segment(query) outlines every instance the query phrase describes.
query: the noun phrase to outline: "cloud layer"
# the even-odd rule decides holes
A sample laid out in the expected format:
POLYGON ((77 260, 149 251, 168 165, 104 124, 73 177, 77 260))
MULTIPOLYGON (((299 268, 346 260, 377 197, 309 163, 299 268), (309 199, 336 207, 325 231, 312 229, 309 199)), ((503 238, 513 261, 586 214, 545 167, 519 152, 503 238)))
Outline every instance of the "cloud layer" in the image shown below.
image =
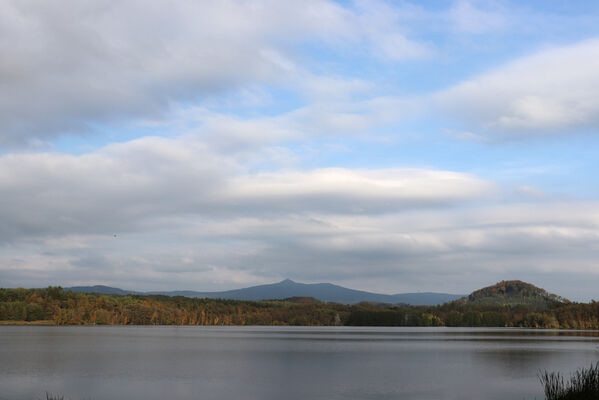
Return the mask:
POLYGON ((131 232, 160 218, 193 215, 209 218, 233 218, 245 215, 257 217, 270 215, 319 213, 344 214, 374 214, 443 206, 483 197, 494 189, 491 184, 470 175, 446 171, 411 169, 354 170, 343 168, 326 168, 307 171, 289 171, 248 173, 234 158, 219 155, 193 136, 180 139, 146 138, 123 144, 111 145, 94 153, 77 156, 53 153, 13 154, 0 157, 0 190, 5 193, 1 215, 4 222, 0 231, 0 238, 8 242, 22 236, 28 237, 94 233, 131 232))
POLYGON ((407 39, 396 26, 397 18, 393 9, 382 3, 346 8, 334 2, 323 0, 312 0, 300 3, 264 0, 255 2, 231 0, 215 2, 182 1, 168 5, 159 1, 131 1, 115 2, 103 0, 81 3, 74 0, 59 7, 42 1, 10 1, 4 4, 0 18, 0 52, 4 55, 0 70, 0 146, 48 140, 62 134, 87 134, 100 124, 137 118, 165 116, 174 105, 201 100, 258 84, 288 84, 307 70, 293 50, 301 44, 312 43, 328 46, 346 42, 349 50, 365 44, 370 53, 392 61, 426 56, 426 47, 407 39))
POLYGON ((599 124, 599 77, 596 72, 599 68, 599 38, 571 45, 545 50, 533 55, 521 58, 441 92, 435 97, 440 107, 455 118, 461 119, 465 126, 476 133, 484 135, 493 135, 514 136, 566 134, 578 130, 596 130, 599 124))
POLYGON ((476 286, 493 279, 561 273, 565 264, 575 264, 569 272, 599 275, 594 261, 599 251, 599 203, 559 202, 501 204, 504 194, 499 186, 468 174, 432 169, 372 169, 322 168, 304 171, 250 172, 233 157, 219 155, 194 136, 177 139, 147 138, 109 146, 96 152, 79 156, 51 153, 13 154, 0 157, 0 190, 5 194, 1 211, 4 279, 13 285, 23 281, 68 284, 100 282, 140 289, 179 287, 183 278, 187 288, 204 289, 273 281, 285 277, 309 281, 330 280, 368 289, 369 282, 379 281, 377 289, 393 292, 434 284, 436 290, 457 291, 465 285, 476 286))

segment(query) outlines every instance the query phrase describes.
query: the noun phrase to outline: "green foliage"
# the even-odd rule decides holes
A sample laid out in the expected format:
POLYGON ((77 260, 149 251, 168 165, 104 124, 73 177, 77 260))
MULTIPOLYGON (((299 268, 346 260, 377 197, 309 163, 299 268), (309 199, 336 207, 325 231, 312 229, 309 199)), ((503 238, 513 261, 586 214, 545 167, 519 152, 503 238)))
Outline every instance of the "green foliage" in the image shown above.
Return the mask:
POLYGON ((481 313, 477 311, 471 310, 466 312, 465 312, 463 316, 463 324, 464 326, 475 327, 482 326, 481 321, 481 313))
POLYGON ((487 311, 482 313, 481 320, 481 325, 487 327, 504 327, 508 325, 508 320, 507 313, 503 313, 496 311, 487 311))
POLYGON ((446 321, 446 325, 452 327, 456 327, 463 326, 463 314, 460 312, 456 310, 452 310, 447 314, 446 321))

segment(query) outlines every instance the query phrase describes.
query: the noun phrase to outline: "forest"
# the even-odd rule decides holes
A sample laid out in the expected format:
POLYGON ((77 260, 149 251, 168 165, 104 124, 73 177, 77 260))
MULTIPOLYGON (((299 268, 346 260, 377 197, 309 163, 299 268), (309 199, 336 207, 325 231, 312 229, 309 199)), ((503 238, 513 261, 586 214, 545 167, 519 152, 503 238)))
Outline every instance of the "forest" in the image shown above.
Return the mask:
POLYGON ((582 303, 555 301, 526 304, 481 303, 464 301, 456 301, 437 306, 417 306, 364 303, 349 305, 322 302, 311 298, 293 298, 284 300, 246 301, 163 296, 159 295, 115 295, 75 293, 56 286, 42 289, 0 289, 0 324, 41 323, 60 325, 290 325, 313 326, 434 326, 465 327, 512 327, 586 329, 599 329, 599 302, 582 303))

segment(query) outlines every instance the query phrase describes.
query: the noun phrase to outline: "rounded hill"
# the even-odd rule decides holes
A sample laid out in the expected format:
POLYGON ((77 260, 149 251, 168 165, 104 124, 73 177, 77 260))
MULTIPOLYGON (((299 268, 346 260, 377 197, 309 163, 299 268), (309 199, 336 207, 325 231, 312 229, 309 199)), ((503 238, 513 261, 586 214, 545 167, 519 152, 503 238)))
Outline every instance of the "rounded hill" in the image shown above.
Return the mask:
POLYGON ((517 305, 524 304, 542 308, 550 306, 570 302, 559 296, 552 294, 541 288, 535 286, 529 283, 518 280, 511 280, 507 281, 502 281, 494 285, 490 286, 474 291, 468 296, 457 301, 470 304, 499 305, 517 305))

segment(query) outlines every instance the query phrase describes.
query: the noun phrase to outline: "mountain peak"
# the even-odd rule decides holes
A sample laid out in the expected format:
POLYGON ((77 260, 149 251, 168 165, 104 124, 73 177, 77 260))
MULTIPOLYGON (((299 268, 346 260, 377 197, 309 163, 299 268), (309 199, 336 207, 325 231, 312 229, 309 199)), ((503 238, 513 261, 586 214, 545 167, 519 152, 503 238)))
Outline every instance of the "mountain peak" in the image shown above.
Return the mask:
POLYGON ((292 280, 287 278, 278 283, 280 284, 294 284, 296 283, 292 280))

